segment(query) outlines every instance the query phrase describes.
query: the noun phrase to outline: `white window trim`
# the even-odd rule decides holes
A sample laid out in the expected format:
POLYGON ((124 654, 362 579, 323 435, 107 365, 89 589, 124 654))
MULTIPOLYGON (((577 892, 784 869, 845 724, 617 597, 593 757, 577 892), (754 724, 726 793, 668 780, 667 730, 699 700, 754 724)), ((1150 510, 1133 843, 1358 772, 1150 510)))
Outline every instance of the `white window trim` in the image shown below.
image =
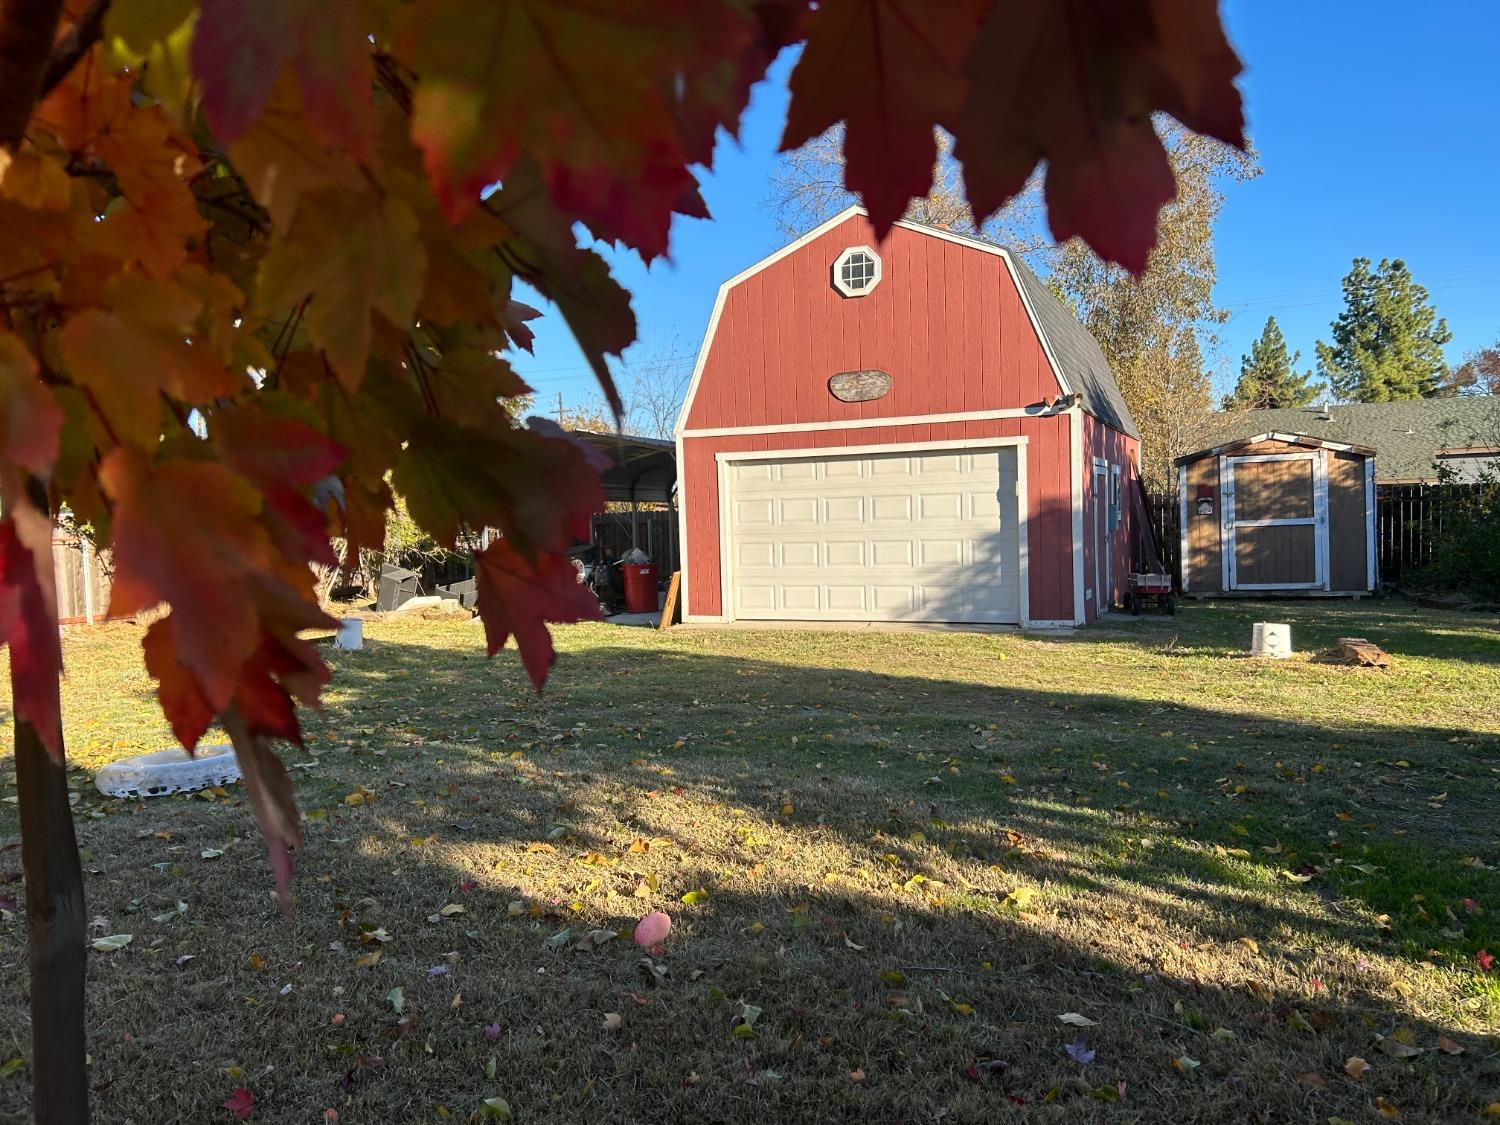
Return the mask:
MULTIPOLYGON (((718 495, 718 525, 720 556, 721 614, 715 617, 685 617, 685 621, 735 621, 732 597, 732 569, 730 549, 730 488, 727 466, 732 463, 747 461, 827 458, 896 453, 917 453, 998 448, 1016 448, 1017 495, 1019 629, 1035 628, 1030 616, 1029 591, 1028 498, 1028 477, 1027 468, 1029 441, 1028 436, 1000 436, 962 440, 845 446, 825 446, 757 451, 720 451, 715 453, 718 495)), ((1046 628, 1074 623, 1047 621, 1046 628)))
POLYGON ((883 262, 880 256, 873 248, 866 245, 850 246, 842 251, 835 260, 832 267, 832 283, 835 289, 845 297, 856 298, 868 295, 879 285, 883 277, 883 262), (874 266, 874 272, 865 287, 859 288, 848 285, 842 278, 842 267, 856 254, 863 254, 869 257, 874 266))

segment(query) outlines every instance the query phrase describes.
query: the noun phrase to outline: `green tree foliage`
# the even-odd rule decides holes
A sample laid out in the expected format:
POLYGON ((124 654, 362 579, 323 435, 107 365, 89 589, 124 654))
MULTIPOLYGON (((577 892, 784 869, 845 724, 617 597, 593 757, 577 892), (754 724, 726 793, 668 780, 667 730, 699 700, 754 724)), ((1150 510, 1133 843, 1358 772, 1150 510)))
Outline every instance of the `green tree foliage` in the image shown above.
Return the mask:
POLYGON ((1318 370, 1340 398, 1360 402, 1378 402, 1415 399, 1453 393, 1444 384, 1447 365, 1441 348, 1453 338, 1445 320, 1438 317, 1426 289, 1415 281, 1403 259, 1382 259, 1374 269, 1369 258, 1357 258, 1342 284, 1346 306, 1332 325, 1333 343, 1317 342, 1318 370))
POLYGON ((1321 390, 1320 386, 1311 382, 1312 373, 1295 371, 1301 353, 1290 353, 1283 334, 1275 318, 1270 316, 1260 337, 1253 344, 1250 354, 1242 357, 1240 374, 1234 390, 1224 401, 1224 409, 1261 409, 1305 406, 1314 401, 1321 390))

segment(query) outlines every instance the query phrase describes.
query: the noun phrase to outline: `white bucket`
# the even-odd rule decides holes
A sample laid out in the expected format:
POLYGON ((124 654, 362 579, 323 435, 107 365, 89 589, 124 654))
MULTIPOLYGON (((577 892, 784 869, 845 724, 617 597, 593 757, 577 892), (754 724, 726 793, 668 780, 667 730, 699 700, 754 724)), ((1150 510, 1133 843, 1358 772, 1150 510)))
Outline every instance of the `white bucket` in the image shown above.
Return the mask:
POLYGON ((335 639, 335 646, 340 649, 351 650, 362 650, 363 619, 350 617, 340 619, 340 626, 335 639))
POLYGON ((1291 628, 1290 624, 1258 622, 1254 624, 1251 651, 1252 656, 1278 659, 1290 657, 1293 653, 1291 628))

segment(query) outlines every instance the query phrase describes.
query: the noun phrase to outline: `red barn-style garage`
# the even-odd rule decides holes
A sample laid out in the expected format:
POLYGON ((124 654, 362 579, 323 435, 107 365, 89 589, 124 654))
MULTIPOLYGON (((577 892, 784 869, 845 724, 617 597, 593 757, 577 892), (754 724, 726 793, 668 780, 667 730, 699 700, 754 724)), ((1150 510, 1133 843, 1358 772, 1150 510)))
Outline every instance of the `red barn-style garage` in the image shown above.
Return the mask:
POLYGON ((1055 627, 1085 623, 1119 602, 1127 586, 1133 545, 1126 490, 1135 487, 1140 439, 1098 344, 1027 267, 1001 248, 939 229, 902 221, 880 242, 862 209, 852 207, 722 285, 677 427, 685 621, 777 620, 943 622, 1055 627))

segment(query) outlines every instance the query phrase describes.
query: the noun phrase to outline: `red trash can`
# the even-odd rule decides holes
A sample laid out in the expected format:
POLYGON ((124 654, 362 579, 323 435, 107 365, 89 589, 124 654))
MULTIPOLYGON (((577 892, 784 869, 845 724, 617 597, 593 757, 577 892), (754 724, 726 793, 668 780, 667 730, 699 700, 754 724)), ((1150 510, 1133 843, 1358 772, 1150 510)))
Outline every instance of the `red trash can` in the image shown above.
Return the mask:
POLYGON ((658 582, 658 567, 654 564, 621 564, 620 568, 624 577, 626 611, 632 613, 654 613, 658 608, 657 586, 658 582))

